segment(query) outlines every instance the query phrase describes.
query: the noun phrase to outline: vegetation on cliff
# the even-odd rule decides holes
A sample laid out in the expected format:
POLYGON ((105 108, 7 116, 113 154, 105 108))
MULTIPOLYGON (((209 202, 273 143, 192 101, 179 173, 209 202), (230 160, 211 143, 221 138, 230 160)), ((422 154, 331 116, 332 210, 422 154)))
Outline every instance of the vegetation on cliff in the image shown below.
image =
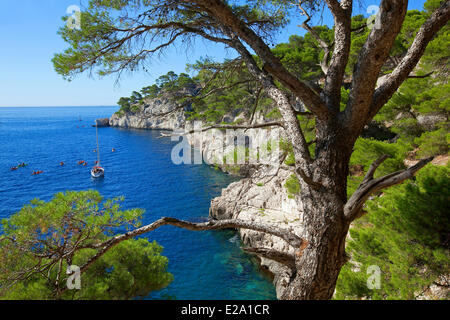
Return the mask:
MULTIPOLYGON (((416 183, 408 183, 386 192, 383 197, 372 200, 365 209, 368 214, 354 225, 351 231, 352 240, 348 242, 348 251, 355 258, 342 269, 337 288, 336 298, 413 299, 450 269, 448 240, 445 231, 450 229, 445 201, 449 201, 448 186, 449 169, 431 167, 418 175, 416 183), (382 290, 370 290, 367 286, 367 268, 372 265, 380 266, 383 277, 382 290), (358 265, 359 272, 354 272, 354 264, 358 265), (435 241, 423 240, 431 236, 435 241), (436 232, 435 226, 439 226, 440 232, 436 232), (421 236, 416 230, 420 226, 421 236)), ((363 180, 362 173, 368 169, 373 160, 386 153, 389 157, 378 169, 376 175, 380 176, 405 168, 404 158, 410 161, 430 156, 445 155, 449 152, 450 134, 448 119, 450 111, 450 86, 447 81, 449 56, 448 52, 450 29, 447 25, 430 44, 423 57, 416 77, 407 80, 374 119, 375 132, 368 131, 357 140, 350 162, 350 175, 348 179, 348 194, 352 194, 363 180)), ((187 66, 187 70, 195 70, 198 74, 191 78, 186 74, 180 75, 182 82, 171 72, 162 77, 166 86, 180 91, 185 84, 203 87, 216 71, 224 70, 220 75, 226 81, 214 78, 209 84, 214 91, 208 98, 193 100, 193 110, 187 114, 190 119, 200 119, 213 123, 228 123, 225 115, 244 113, 243 121, 248 120, 255 111, 262 112, 267 119, 279 119, 281 115, 265 92, 250 82, 241 65, 239 75, 234 69, 228 70, 229 60, 219 64, 208 61, 200 61, 193 66, 187 66)), ((315 38, 309 32, 304 36, 291 36, 289 42, 278 44, 273 50, 290 71, 300 78, 309 81, 320 79, 324 76, 319 64, 323 56, 315 38)), ((429 13, 417 11, 408 11, 403 27, 394 44, 392 60, 402 57, 411 44, 415 34, 429 13)), ((356 60, 357 54, 369 33, 368 28, 361 28, 368 22, 361 15, 352 18, 353 28, 360 28, 358 35, 352 38, 351 56, 347 72, 349 77, 356 60)), ((308 141, 314 137, 314 119, 306 115, 297 115, 308 141)), ((292 175, 284 185, 290 198, 300 193, 300 185, 296 175, 292 175)), ((294 166, 295 162, 292 146, 289 142, 281 141, 281 147, 287 155, 285 165, 294 166)), ((313 29, 331 44, 334 30, 324 26, 313 29)), ((156 98, 161 91, 161 79, 148 88, 155 88, 142 98, 156 98)), ((343 108, 348 97, 348 89, 343 88, 343 108)), ((187 97, 174 97, 174 103, 183 103, 187 97)), ((387 66, 385 72, 390 73, 394 63, 387 66)), ((310 146, 310 152, 314 154, 314 146, 310 146)))
POLYGON ((351 257, 351 261, 344 266, 339 277, 336 294, 337 299, 414 299, 428 293, 428 298, 434 298, 427 290, 434 284, 444 290, 444 296, 439 298, 450 299, 447 280, 442 281, 441 277, 447 278, 450 267, 450 218, 448 214, 450 195, 450 167, 429 166, 422 171, 418 173, 415 181, 406 183, 388 190, 382 197, 368 202, 366 215, 358 221, 350 231, 351 239, 347 243, 347 250, 351 257), (380 274, 379 287, 370 288, 367 284, 371 266, 378 266, 380 274))
MULTIPOLYGON (((290 1, 250 1, 243 4, 239 1, 201 0, 189 1, 92 1, 82 15, 82 28, 78 32, 64 28, 59 32, 71 47, 54 58, 55 69, 67 79, 88 69, 95 69, 102 75, 140 68, 150 56, 180 40, 188 42, 197 36, 234 48, 238 55, 236 59, 219 63, 207 60, 194 64, 200 86, 195 95, 175 95, 180 107, 191 105, 191 118, 199 118, 215 123, 227 122, 226 116, 237 109, 245 115, 245 128, 262 127, 253 122, 255 111, 264 107, 264 114, 278 120, 265 126, 283 126, 290 145, 288 159, 300 184, 299 199, 302 203, 304 228, 301 235, 257 222, 248 223, 238 220, 222 222, 210 221, 207 228, 221 226, 251 229, 279 236, 293 246, 297 252, 291 255, 274 249, 258 250, 259 254, 281 262, 296 269, 281 298, 286 299, 327 299, 332 298, 341 269, 348 261, 345 245, 350 225, 360 227, 358 221, 364 214, 365 202, 385 189, 411 178, 433 159, 421 157, 448 152, 442 137, 448 138, 448 96, 446 92, 448 69, 448 22, 450 18, 450 0, 428 0, 423 12, 407 10, 408 0, 382 0, 374 25, 360 16, 353 16, 353 0, 326 0, 326 4, 334 19, 334 27, 310 27, 311 16, 321 10, 319 1, 297 1, 293 7, 290 1), (271 34, 287 24, 289 17, 297 18, 299 13, 306 18, 302 25, 309 33, 303 37, 292 37, 288 43, 271 48, 271 34), (414 166, 404 164, 411 160, 414 166)), ((176 225, 187 225, 193 230, 205 230, 203 225, 176 221, 176 225)), ((160 94, 161 85, 157 84, 143 94, 160 94)), ((140 100, 139 93, 129 98, 140 100)), ((387 292, 379 296, 385 298, 392 293, 387 292)), ((174 79, 167 75, 169 83, 174 79)))
POLYGON ((105 245, 118 233, 138 227, 144 210, 137 209, 120 211, 120 199, 104 200, 95 190, 94 191, 70 192, 56 194, 49 202, 35 200, 7 219, 3 219, 0 240, 0 299, 130 299, 140 296, 145 297, 153 290, 162 289, 172 281, 173 277, 167 270, 169 260, 161 255, 162 247, 155 242, 150 242, 146 239, 128 239, 105 249, 105 245), (78 288, 75 279, 77 270, 79 271, 80 280, 78 288), (69 291, 68 280, 74 287, 69 291), (73 272, 73 276, 65 273, 69 270, 73 272), (68 269, 72 265, 80 269, 68 269))

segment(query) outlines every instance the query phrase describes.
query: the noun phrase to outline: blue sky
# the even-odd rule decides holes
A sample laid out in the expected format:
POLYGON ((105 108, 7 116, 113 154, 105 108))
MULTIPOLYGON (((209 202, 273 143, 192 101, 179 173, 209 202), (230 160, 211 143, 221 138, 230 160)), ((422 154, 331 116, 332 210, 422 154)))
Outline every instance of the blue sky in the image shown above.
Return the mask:
MULTIPOLYGON (((54 71, 51 61, 54 54, 62 51, 67 47, 65 43, 57 34, 57 30, 63 23, 61 19, 70 5, 80 5, 80 0, 32 0, 12 1, 0 0, 0 42, 2 46, 0 52, 0 107, 9 106, 90 106, 115 105, 121 96, 129 96, 131 92, 153 83, 155 79, 171 70, 177 73, 184 72, 186 63, 192 63, 201 57, 208 56, 221 60, 226 57, 234 57, 234 52, 230 50, 226 52, 223 47, 203 40, 197 40, 194 47, 188 50, 181 47, 171 49, 164 56, 159 59, 152 61, 149 73, 136 72, 131 75, 123 75, 118 85, 114 76, 102 78, 90 78, 86 75, 79 76, 71 82, 66 81, 54 71)), ((295 21, 277 37, 277 42, 287 41, 291 34, 304 34, 303 30, 297 27, 299 21, 295 21)), ((410 1, 410 9, 421 9, 425 0, 410 1)), ((363 14, 368 6, 380 1, 362 1, 361 9, 363 14)), ((323 18, 324 23, 328 24, 332 21, 329 13, 325 12, 323 18)), ((84 4, 88 1, 82 0, 84 4)))

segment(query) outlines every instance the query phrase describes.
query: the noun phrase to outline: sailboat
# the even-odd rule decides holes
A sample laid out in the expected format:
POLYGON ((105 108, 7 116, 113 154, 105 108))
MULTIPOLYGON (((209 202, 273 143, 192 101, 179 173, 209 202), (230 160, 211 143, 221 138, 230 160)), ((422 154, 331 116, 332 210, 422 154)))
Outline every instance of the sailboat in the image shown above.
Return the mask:
POLYGON ((98 137, 98 124, 96 119, 96 132, 97 150, 97 163, 91 170, 91 176, 94 178, 98 178, 103 177, 105 172, 104 168, 101 167, 100 162, 99 142, 98 137))

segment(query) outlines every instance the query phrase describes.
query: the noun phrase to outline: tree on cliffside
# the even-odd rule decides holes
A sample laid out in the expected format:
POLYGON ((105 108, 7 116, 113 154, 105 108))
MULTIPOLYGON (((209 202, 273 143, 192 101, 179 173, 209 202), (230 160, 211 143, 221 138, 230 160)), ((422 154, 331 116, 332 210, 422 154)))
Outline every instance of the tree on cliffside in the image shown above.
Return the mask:
POLYGON ((132 299, 138 296, 145 297, 152 291, 162 289, 171 283, 173 276, 167 271, 168 259, 162 255, 162 247, 155 242, 150 242, 145 239, 136 239, 126 238, 115 246, 104 246, 120 230, 136 229, 139 225, 144 211, 140 209, 120 210, 120 199, 104 200, 97 191, 68 191, 64 193, 58 193, 48 203, 37 199, 33 200, 14 215, 2 220, 0 226, 0 300, 43 299, 91 300, 96 299, 132 299))
POLYGON ((164 218, 148 226, 145 232, 166 224, 170 224, 194 230, 229 228, 246 228, 276 235, 290 243, 297 250, 293 256, 273 250, 255 248, 255 252, 290 266, 294 272, 282 299, 328 299, 332 297, 340 270, 347 260, 345 252, 345 240, 351 223, 360 216, 364 204, 371 194, 409 179, 432 159, 424 159, 408 169, 375 178, 374 174, 386 157, 374 159, 363 180, 351 197, 347 196, 347 178, 349 174, 349 162, 356 141, 364 129, 415 69, 429 44, 450 18, 450 0, 429 1, 427 17, 418 28, 411 43, 404 44, 404 53, 398 56, 393 52, 407 12, 408 0, 382 0, 378 14, 370 30, 364 23, 357 26, 352 21, 353 0, 325 0, 326 5, 334 17, 333 40, 325 38, 319 30, 310 26, 310 16, 322 8, 321 1, 311 0, 306 1, 260 0, 247 1, 244 5, 239 1, 201 0, 186 1, 180 0, 159 1, 143 0, 125 1, 91 0, 88 7, 81 13, 81 30, 73 30, 68 27, 61 29, 60 34, 71 46, 65 52, 56 55, 53 61, 57 72, 68 78, 85 71, 96 69, 101 76, 140 68, 152 55, 176 43, 188 43, 198 36, 236 50, 242 64, 276 104, 282 117, 282 121, 269 124, 283 126, 293 147, 296 173, 301 183, 301 199, 304 209, 304 231, 300 236, 272 226, 233 220, 219 221, 197 224, 164 218), (295 72, 270 49, 271 34, 287 24, 288 16, 299 13, 307 18, 302 26, 309 31, 323 52, 320 65, 324 80, 321 85, 303 80, 297 75, 305 73, 301 67, 295 72), (315 149, 313 155, 309 149, 310 142, 306 140, 293 105, 294 98, 300 100, 315 119, 315 149), (348 97, 343 95, 343 87, 348 88, 348 97), (352 43, 352 37, 358 37, 359 43, 352 43), (358 33, 364 27, 366 34, 358 33))

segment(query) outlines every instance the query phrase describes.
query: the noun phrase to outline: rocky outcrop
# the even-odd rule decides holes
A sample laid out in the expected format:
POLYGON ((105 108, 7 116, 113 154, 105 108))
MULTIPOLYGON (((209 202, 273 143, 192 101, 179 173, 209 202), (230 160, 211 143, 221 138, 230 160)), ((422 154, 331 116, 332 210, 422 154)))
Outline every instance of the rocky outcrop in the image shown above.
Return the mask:
MULTIPOLYGON (((201 150, 203 159, 206 163, 214 166, 220 169, 224 172, 244 177, 248 177, 260 168, 261 164, 272 165, 279 162, 279 151, 276 145, 284 135, 283 129, 277 128, 272 128, 268 129, 228 130, 222 130, 216 129, 185 135, 189 144, 198 150, 201 150)), ((263 123, 267 121, 263 116, 257 114, 255 117, 255 123, 263 123)), ((193 123, 190 122, 186 124, 185 132, 190 132, 195 128, 193 123)), ((238 115, 227 122, 235 122, 239 120, 242 115, 238 115)))
MULTIPOLYGON (((282 228, 289 229, 300 235, 302 228, 302 210, 301 203, 296 195, 288 196, 284 185, 293 172, 287 166, 281 165, 279 166, 266 166, 259 169, 250 177, 231 184, 223 190, 221 195, 211 201, 210 216, 216 219, 238 219, 272 224, 282 228)), ((239 233, 244 246, 249 247, 270 248, 291 253, 295 252, 293 248, 282 239, 268 234, 250 230, 240 229, 239 233)), ((288 284, 291 275, 291 270, 285 266, 275 261, 260 257, 261 266, 271 272, 274 276, 273 281, 279 298, 288 284)))
POLYGON ((444 122, 448 121, 447 116, 444 114, 439 113, 435 113, 433 114, 429 114, 419 115, 417 116, 417 120, 419 124, 424 130, 429 131, 436 130, 438 124, 444 122))
POLYGON ((109 119, 107 118, 103 118, 101 119, 96 119, 96 121, 94 125, 92 125, 93 127, 97 126, 98 127, 108 127, 110 126, 109 121, 109 119))
POLYGON ((419 293, 416 297, 417 300, 450 300, 450 274, 445 274, 447 275, 442 275, 437 278, 430 286, 423 291, 419 293))
MULTIPOLYGON (((210 210, 210 217, 217 219, 238 219, 276 225, 281 228, 293 229, 300 235, 302 224, 302 211, 300 199, 295 195, 289 195, 285 186, 287 180, 293 173, 293 169, 285 165, 283 154, 277 147, 276 143, 285 136, 283 129, 277 128, 269 129, 251 129, 239 132, 233 131, 235 135, 211 130, 198 134, 192 134, 187 136, 190 145, 202 150, 203 159, 209 164, 219 167, 222 171, 240 175, 246 178, 231 184, 223 190, 221 195, 211 201, 210 210), (235 137, 240 134, 239 139, 235 137)), ((244 247, 270 248, 294 254, 294 249, 280 238, 264 233, 244 229, 240 229, 239 234, 244 247)), ((291 270, 282 264, 259 256, 261 267, 272 273, 277 296, 281 296, 288 283, 291 276, 291 270)), ((260 115, 256 123, 262 123, 266 120, 260 115)), ((189 130, 193 129, 188 125, 189 130)))
POLYGON ((124 112, 120 111, 112 115, 109 120, 109 124, 114 127, 119 127, 139 129, 149 129, 172 130, 176 130, 185 127, 186 119, 185 111, 189 108, 187 107, 181 108, 173 102, 171 95, 167 94, 163 94, 158 97, 153 99, 145 99, 142 105, 136 105, 131 108, 135 111, 124 112))
MULTIPOLYGON (((241 180, 231 184, 223 190, 221 195, 211 201, 210 216, 216 219, 224 219, 235 218, 248 221, 256 221, 273 224, 283 228, 291 229, 300 234, 302 226, 302 210, 299 198, 295 195, 289 194, 285 188, 286 180, 293 174, 292 169, 283 163, 284 158, 276 145, 285 135, 283 129, 277 128, 269 129, 253 129, 228 131, 215 129, 191 134, 183 135, 191 146, 202 152, 203 159, 206 163, 218 167, 223 171, 245 177, 241 180)), ((179 108, 167 97, 162 97, 155 99, 149 100, 135 112, 117 113, 112 116, 109 121, 111 126, 142 129, 160 129, 190 132, 196 124, 186 121, 185 110, 179 108)), ((243 245, 247 247, 270 248, 293 253, 294 249, 283 240, 278 237, 255 231, 241 229, 239 232, 243 245)), ((272 273, 278 297, 280 297, 288 282, 291 272, 286 266, 266 258, 260 257, 261 266, 272 273)), ((231 123, 245 123, 245 117, 239 113, 224 115, 224 121, 231 123)), ((257 113, 254 117, 254 123, 262 123, 268 121, 263 115, 257 113)))
POLYGON ((122 116, 115 114, 109 119, 110 125, 114 127, 120 127, 138 129, 149 129, 172 130, 182 127, 185 121, 184 117, 184 113, 181 111, 175 111, 170 117, 166 118, 161 117, 147 118, 140 114, 135 114, 129 113, 122 116))

